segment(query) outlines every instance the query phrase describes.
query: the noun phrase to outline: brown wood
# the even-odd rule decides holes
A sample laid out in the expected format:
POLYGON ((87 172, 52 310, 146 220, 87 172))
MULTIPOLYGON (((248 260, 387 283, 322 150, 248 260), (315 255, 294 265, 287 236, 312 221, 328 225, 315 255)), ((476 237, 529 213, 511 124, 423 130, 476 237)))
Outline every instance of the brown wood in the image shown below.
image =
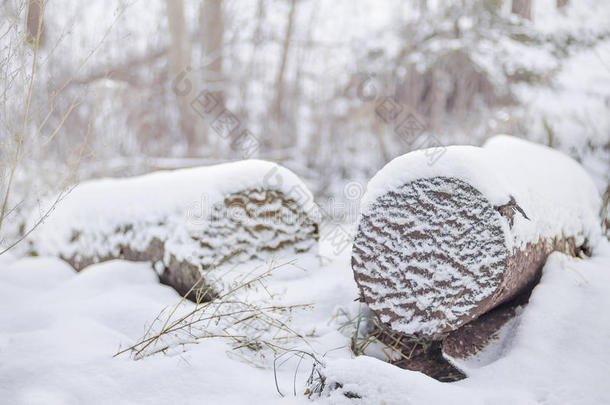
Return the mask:
POLYGON ((505 325, 516 316, 516 310, 514 306, 507 306, 494 309, 468 324, 450 333, 446 339, 442 342, 442 353, 451 359, 458 359, 463 360, 474 356, 489 345, 492 341, 499 338, 499 333, 503 326, 505 325))
POLYGON ((424 339, 419 339, 393 332, 385 328, 376 328, 371 335, 385 346, 387 350, 393 353, 398 353, 390 363, 404 369, 418 371, 442 382, 452 382, 464 379, 466 376, 462 372, 443 357, 444 349, 443 342, 424 339))

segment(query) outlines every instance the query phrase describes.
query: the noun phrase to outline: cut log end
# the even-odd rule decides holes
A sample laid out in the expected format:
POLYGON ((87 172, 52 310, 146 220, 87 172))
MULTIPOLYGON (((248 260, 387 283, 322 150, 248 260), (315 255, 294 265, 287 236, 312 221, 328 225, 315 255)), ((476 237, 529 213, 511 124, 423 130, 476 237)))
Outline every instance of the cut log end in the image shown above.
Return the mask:
POLYGON ((496 308, 470 323, 449 334, 447 338, 442 342, 442 354, 450 359, 465 360, 475 356, 487 347, 490 343, 499 338, 501 329, 510 321, 514 319, 516 315, 516 307, 511 305, 507 305, 509 306, 496 308))
POLYGON ((409 335, 428 337, 440 337, 466 323, 489 309, 491 301, 503 278, 503 272, 508 258, 500 212, 475 188, 460 179, 445 177, 432 177, 414 181, 381 196, 361 219, 353 247, 352 264, 355 278, 365 302, 392 330, 409 335))

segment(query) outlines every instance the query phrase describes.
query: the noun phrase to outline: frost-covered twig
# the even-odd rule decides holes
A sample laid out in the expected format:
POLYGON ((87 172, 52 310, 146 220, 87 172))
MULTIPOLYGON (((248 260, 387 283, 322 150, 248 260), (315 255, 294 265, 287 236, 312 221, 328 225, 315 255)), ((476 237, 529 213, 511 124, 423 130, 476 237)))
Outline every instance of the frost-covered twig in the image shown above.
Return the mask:
MULTIPOLYGON (((245 291, 263 284, 265 279, 271 276, 273 272, 289 262, 270 266, 266 271, 239 282, 211 301, 197 303, 183 314, 180 312, 192 304, 185 302, 186 294, 172 309, 165 318, 162 315, 164 311, 157 316, 141 339, 134 344, 117 352, 114 357, 129 352, 135 360, 192 344, 196 344, 205 339, 222 338, 229 340, 234 350, 247 349, 255 353, 267 348, 275 354, 289 350, 282 341, 298 341, 308 344, 304 336, 290 327, 289 316, 296 310, 311 308, 311 304, 279 305, 258 300, 254 301, 244 295, 245 291)), ((263 287, 267 293, 267 287, 263 287)))

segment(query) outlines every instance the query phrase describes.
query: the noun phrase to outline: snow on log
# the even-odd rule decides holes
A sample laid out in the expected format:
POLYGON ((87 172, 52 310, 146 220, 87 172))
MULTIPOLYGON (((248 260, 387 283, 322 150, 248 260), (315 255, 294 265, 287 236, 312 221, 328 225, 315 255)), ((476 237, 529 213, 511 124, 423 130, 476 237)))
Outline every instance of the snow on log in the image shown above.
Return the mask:
POLYGON ((136 261, 151 261, 159 273, 161 281, 172 286, 182 294, 187 293, 195 283, 199 282, 197 290, 189 296, 194 299, 197 292, 207 291, 207 298, 213 297, 219 290, 211 279, 206 277, 212 269, 224 263, 240 263, 253 258, 265 258, 280 251, 296 252, 307 251, 315 245, 318 237, 318 227, 314 220, 313 197, 301 180, 292 172, 273 163, 254 160, 205 167, 158 172, 132 178, 96 180, 80 184, 64 199, 60 202, 46 222, 35 231, 29 242, 32 252, 41 255, 56 255, 69 262, 77 271, 92 263, 119 258, 136 261))
POLYGON ((580 165, 566 156, 549 148, 503 135, 491 138, 483 147, 463 146, 448 146, 439 160, 430 164, 431 150, 417 151, 398 157, 385 166, 368 184, 352 252, 352 268, 363 299, 385 325, 395 332, 428 339, 439 339, 515 296, 536 282, 547 256, 555 250, 577 255, 595 245, 601 236, 599 216, 600 198, 593 182, 580 165))

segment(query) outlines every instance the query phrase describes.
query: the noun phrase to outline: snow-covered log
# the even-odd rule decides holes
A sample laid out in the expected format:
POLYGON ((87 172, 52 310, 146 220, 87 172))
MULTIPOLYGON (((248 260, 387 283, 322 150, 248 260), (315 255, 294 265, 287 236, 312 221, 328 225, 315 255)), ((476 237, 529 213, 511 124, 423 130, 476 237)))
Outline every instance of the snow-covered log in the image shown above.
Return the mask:
POLYGON ((495 136, 482 147, 448 146, 438 160, 431 160, 430 156, 438 156, 438 150, 416 151, 397 158, 384 167, 368 184, 352 252, 352 268, 363 299, 367 304, 391 330, 407 335, 431 339, 440 339, 500 304, 510 300, 536 282, 547 256, 554 250, 576 255, 586 252, 602 237, 599 217, 600 197, 593 182, 580 165, 566 156, 549 148, 508 136, 495 136))
POLYGON ((254 258, 264 259, 281 251, 295 252, 306 251, 316 245, 318 227, 314 220, 313 199, 311 193, 295 174, 273 163, 253 160, 206 167, 158 172, 133 178, 96 180, 80 184, 57 206, 47 221, 34 232, 29 242, 32 252, 41 255, 57 255, 79 270, 92 263, 119 258, 128 260, 153 262, 162 282, 172 286, 182 294, 188 292, 195 283, 199 282, 197 290, 191 294, 191 299, 204 290, 209 298, 218 292, 213 280, 206 277, 212 269, 225 263, 239 263, 254 258))

